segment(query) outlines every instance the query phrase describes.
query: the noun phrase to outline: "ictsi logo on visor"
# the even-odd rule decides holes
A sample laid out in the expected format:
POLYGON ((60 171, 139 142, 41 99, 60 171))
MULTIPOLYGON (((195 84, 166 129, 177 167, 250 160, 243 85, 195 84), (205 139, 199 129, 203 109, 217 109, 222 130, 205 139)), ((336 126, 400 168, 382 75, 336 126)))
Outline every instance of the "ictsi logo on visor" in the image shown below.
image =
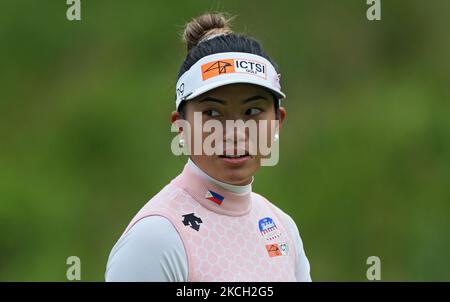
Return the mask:
POLYGON ((202 78, 204 80, 223 74, 238 73, 242 73, 254 75, 267 80, 267 74, 266 72, 267 68, 265 63, 253 60, 245 59, 223 59, 221 60, 217 60, 212 62, 206 63, 201 66, 202 78))

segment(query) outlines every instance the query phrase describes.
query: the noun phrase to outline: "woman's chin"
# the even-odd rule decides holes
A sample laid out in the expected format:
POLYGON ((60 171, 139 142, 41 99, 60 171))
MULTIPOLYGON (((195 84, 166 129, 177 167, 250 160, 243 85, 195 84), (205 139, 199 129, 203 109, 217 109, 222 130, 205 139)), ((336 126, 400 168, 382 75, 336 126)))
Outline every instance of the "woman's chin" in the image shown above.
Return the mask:
POLYGON ((250 183, 253 176, 257 169, 257 168, 252 159, 244 164, 240 165, 235 164, 231 164, 231 165, 227 162, 220 162, 220 164, 217 172, 219 172, 221 176, 220 181, 230 184, 235 185, 245 185, 250 183))

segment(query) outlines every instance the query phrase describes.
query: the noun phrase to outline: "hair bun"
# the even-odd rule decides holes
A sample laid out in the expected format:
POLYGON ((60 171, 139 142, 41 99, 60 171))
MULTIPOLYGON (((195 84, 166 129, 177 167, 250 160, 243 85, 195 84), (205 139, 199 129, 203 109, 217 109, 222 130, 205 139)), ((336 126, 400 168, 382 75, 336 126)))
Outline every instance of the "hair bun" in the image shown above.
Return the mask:
POLYGON ((188 51, 195 46, 199 44, 200 41, 206 39, 210 36, 220 34, 229 34, 233 33, 230 27, 230 22, 233 18, 228 18, 222 13, 206 13, 204 14, 192 19, 189 23, 186 24, 182 37, 184 42, 187 44, 187 49, 188 51))

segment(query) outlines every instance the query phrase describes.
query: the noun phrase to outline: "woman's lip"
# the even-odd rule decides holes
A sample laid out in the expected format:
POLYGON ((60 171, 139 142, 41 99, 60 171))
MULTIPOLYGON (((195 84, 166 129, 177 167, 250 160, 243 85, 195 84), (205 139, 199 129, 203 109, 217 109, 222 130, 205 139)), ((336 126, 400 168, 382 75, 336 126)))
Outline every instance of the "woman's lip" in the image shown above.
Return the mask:
POLYGON ((244 156, 235 158, 225 157, 218 157, 226 163, 229 164, 235 165, 239 165, 244 163, 251 159, 251 156, 247 155, 244 156))
POLYGON ((240 150, 234 149, 226 149, 228 150, 223 150, 223 155, 249 155, 249 152, 245 149, 238 149, 240 150))

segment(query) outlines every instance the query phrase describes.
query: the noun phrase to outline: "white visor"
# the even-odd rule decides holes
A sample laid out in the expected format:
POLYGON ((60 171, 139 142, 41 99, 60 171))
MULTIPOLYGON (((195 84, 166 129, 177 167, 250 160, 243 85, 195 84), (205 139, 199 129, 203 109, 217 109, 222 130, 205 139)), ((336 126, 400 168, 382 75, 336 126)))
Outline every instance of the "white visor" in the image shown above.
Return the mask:
POLYGON ((204 57, 198 61, 187 71, 181 76, 177 82, 176 89, 176 110, 182 101, 191 99, 215 88, 226 85, 236 83, 246 83, 258 85, 267 88, 274 93, 278 100, 285 98, 285 94, 281 91, 280 80, 280 76, 276 71, 273 65, 265 58, 257 55, 241 52, 225 52, 209 55, 204 57))

